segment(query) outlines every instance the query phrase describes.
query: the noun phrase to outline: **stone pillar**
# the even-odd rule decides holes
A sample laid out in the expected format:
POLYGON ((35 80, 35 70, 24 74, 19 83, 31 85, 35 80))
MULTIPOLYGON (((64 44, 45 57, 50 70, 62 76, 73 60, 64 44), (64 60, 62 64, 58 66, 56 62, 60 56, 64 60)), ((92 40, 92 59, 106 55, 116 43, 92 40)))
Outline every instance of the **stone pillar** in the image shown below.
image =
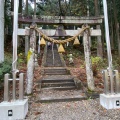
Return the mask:
POLYGON ((27 92, 26 90, 27 94, 31 94, 32 93, 33 85, 34 71, 35 64, 34 66, 34 64, 35 60, 34 62, 35 57, 36 43, 35 29, 34 29, 36 26, 37 25, 33 23, 30 27, 30 49, 27 56, 27 92))
POLYGON ((85 30, 83 36, 84 50, 85 57, 86 67, 87 80, 88 88, 89 90, 94 91, 94 84, 93 73, 92 69, 91 56, 90 46, 89 43, 90 43, 89 40, 89 30, 87 30, 89 29, 85 30))

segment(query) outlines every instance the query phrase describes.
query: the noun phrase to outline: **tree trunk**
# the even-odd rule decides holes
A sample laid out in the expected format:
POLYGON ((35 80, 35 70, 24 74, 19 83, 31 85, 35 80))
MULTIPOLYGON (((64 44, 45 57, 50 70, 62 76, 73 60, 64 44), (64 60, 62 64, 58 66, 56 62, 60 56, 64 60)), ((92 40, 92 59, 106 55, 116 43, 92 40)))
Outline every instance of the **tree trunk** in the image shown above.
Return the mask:
POLYGON ((87 29, 84 33, 83 37, 84 47, 85 58, 86 68, 87 79, 88 89, 92 91, 94 91, 95 87, 94 89, 94 83, 93 74, 92 67, 91 58, 91 54, 89 42, 89 34, 88 36, 89 32, 87 29))
POLYGON ((95 15, 98 16, 99 14, 98 1, 99 0, 94 0, 95 10, 95 15))
MULTIPOLYGON (((102 45, 101 36, 98 36, 97 39, 97 56, 101 58, 103 58, 103 51, 102 53, 103 49, 102 51, 102 45)), ((98 1, 99 0, 94 0, 95 10, 95 16, 98 16, 99 14, 98 1)), ((96 28, 99 29, 100 29, 100 25, 97 25, 96 28)))
MULTIPOLYGON (((87 14, 88 18, 90 15, 89 4, 89 0, 87 0, 87 14)), ((89 41, 90 43, 89 44, 91 49, 92 44, 91 41, 91 36, 89 36, 89 41)))
POLYGON ((34 18, 36 18, 36 0, 34 0, 34 18))
MULTIPOLYGON (((21 13, 22 15, 22 0, 19 0, 19 9, 18 13, 21 13)), ((18 36, 18 45, 17 43, 18 47, 21 45, 20 36, 18 36)), ((22 24, 20 22, 19 27, 20 28, 22 28, 22 24)))
MULTIPOLYGON (((101 36, 98 36, 97 39, 97 56, 103 59, 103 52, 102 47, 103 49, 102 44, 101 36)), ((101 29, 99 24, 98 26, 97 24, 96 28, 99 29, 101 29)))
POLYGON ((110 25, 111 23, 111 33, 110 37, 111 41, 111 49, 114 50, 114 43, 113 30, 113 24, 112 19, 110 25))
POLYGON ((114 17, 116 30, 116 36, 118 47, 118 55, 120 58, 120 44, 119 31, 119 26, 117 18, 117 11, 116 6, 116 2, 117 1, 113 0, 113 4, 114 12, 114 17))
POLYGON ((0 63, 4 61, 4 1, 2 0, 0 0, 0 13, 1 11, 0 18, 0 53, 1 51, 0 56, 0 63))
POLYGON ((23 14, 22 13, 22 0, 19 0, 19 13, 23 14))
POLYGON ((101 35, 102 41, 102 52, 104 57, 105 50, 104 46, 105 48, 104 44, 105 40, 105 36, 104 25, 102 23, 101 27, 102 37, 101 35))
POLYGON ((26 8, 25 9, 26 13, 24 14, 28 15, 28 0, 26 0, 26 8))
POLYGON ((13 13, 14 9, 14 0, 11 0, 11 10, 13 13))
MULTIPOLYGON (((11 10, 13 13, 14 9, 14 0, 11 0, 11 10)), ((13 29, 13 16, 11 16, 11 21, 12 31, 13 29)))

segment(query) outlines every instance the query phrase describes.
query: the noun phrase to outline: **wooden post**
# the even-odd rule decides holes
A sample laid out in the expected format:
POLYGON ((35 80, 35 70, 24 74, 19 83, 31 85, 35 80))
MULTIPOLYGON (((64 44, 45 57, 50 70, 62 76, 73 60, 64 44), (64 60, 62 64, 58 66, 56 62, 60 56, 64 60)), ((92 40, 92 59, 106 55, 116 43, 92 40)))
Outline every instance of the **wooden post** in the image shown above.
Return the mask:
POLYGON ((83 36, 84 50, 85 57, 86 67, 87 80, 88 88, 89 90, 94 91, 94 84, 93 73, 92 68, 91 57, 90 59, 91 55, 91 54, 89 42, 89 31, 87 30, 85 30, 83 36))

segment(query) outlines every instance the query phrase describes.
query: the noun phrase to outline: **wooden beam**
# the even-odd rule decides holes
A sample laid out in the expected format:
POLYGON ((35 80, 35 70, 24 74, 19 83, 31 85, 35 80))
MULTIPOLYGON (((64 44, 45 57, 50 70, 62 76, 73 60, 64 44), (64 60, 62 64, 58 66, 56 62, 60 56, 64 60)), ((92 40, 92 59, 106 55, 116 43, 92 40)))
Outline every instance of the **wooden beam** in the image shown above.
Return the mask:
MULTIPOLYGON (((56 30, 54 29, 48 30, 47 28, 46 30, 42 29, 43 30, 40 29, 42 32, 48 36, 54 36, 56 30)), ((27 29, 18 29, 18 35, 21 36, 29 35, 29 28, 25 28, 27 29)), ((65 30, 67 35, 69 36, 73 36, 76 35, 80 30, 81 32, 81 28, 77 29, 79 30, 65 30)), ((99 29, 92 29, 90 30, 91 36, 101 36, 101 30, 99 29)), ((82 35, 81 34, 81 36, 82 36, 82 35)))
POLYGON ((64 16, 66 17, 62 16, 61 17, 59 16, 36 16, 36 18, 31 17, 33 16, 29 16, 19 15, 19 22, 24 23, 32 23, 34 18, 34 21, 36 24, 43 24, 41 25, 45 24, 49 25, 47 24, 58 24, 62 23, 60 24, 73 25, 77 25, 90 24, 94 25, 95 24, 101 24, 103 20, 103 17, 102 16, 98 17, 82 17, 68 16, 64 16))

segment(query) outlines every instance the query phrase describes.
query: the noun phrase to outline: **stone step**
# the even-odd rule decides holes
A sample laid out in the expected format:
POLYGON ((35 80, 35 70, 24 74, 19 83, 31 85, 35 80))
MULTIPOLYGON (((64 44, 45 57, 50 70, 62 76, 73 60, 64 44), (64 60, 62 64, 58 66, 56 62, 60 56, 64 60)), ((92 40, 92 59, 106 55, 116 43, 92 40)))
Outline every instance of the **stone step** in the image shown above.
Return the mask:
POLYGON ((86 95, 84 94, 82 90, 75 90, 77 89, 73 90, 60 91, 52 90, 47 90, 43 89, 45 90, 42 89, 40 92, 40 93, 37 99, 37 102, 60 102, 75 101, 87 99, 86 95))
POLYGON ((68 71, 64 68, 50 68, 48 69, 44 69, 45 72, 64 72, 68 71))
POLYGON ((73 82, 60 82, 62 83, 58 82, 60 83, 56 82, 58 83, 42 83, 42 88, 45 87, 57 87, 70 86, 75 86, 75 83, 73 82))
POLYGON ((44 74, 49 75, 67 75, 71 73, 68 71, 69 70, 64 69, 45 69, 44 72, 44 74))
POLYGON ((69 73, 63 72, 50 72, 52 73, 48 72, 43 73, 46 75, 65 75, 69 73))
POLYGON ((61 98, 51 98, 47 97, 39 99, 37 102, 45 103, 48 102, 66 102, 77 101, 89 99, 85 96, 75 96, 73 97, 69 96, 71 97, 61 98))
POLYGON ((71 79, 63 79, 57 78, 59 79, 42 79, 42 81, 40 82, 45 83, 62 83, 65 82, 63 83, 70 82, 74 83, 74 81, 71 77, 71 79))
POLYGON ((53 62, 53 58, 52 47, 48 47, 47 51, 46 60, 45 66, 48 67, 56 67, 54 66, 58 67, 62 67, 62 63, 58 52, 57 47, 58 46, 54 45, 54 64, 53 62))
POLYGON ((48 67, 61 67, 63 65, 61 64, 57 64, 47 63, 43 66, 48 67))
POLYGON ((41 89, 44 90, 62 90, 60 91, 65 90, 72 90, 76 89, 76 86, 67 86, 63 87, 45 87, 41 89))
POLYGON ((58 79, 61 80, 68 79, 72 79, 73 81, 74 77, 71 75, 45 75, 47 76, 43 76, 42 79, 43 80, 54 80, 58 79))

